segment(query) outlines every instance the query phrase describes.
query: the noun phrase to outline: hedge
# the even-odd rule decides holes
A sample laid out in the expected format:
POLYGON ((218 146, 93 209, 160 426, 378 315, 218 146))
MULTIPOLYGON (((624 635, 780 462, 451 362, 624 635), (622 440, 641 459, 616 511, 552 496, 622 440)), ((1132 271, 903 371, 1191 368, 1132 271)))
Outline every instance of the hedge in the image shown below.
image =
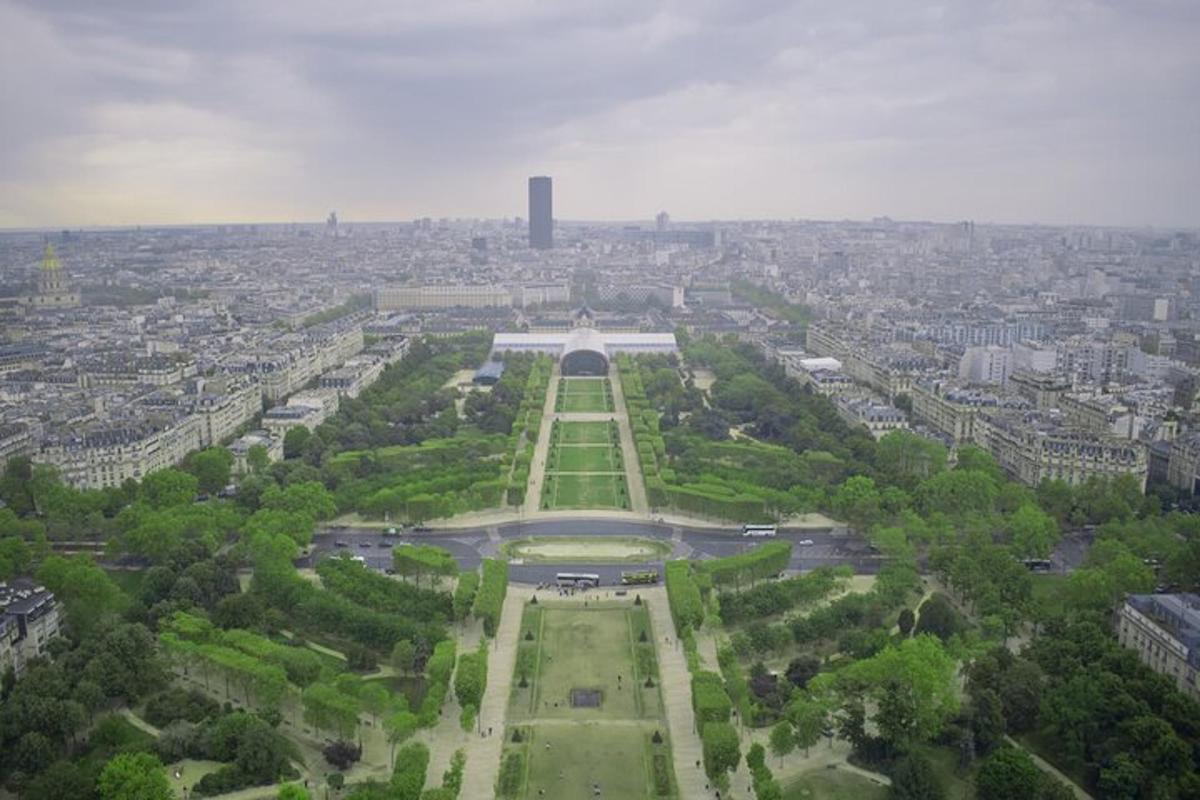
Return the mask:
POLYGON ((775 540, 761 545, 749 551, 737 555, 700 562, 696 570, 712 577, 713 584, 719 587, 731 585, 738 586, 745 581, 753 581, 776 576, 787 568, 790 561, 792 550, 792 542, 785 540, 775 540))
POLYGON ((411 742, 397 751, 395 765, 391 781, 392 795, 396 800, 420 800, 430 756, 427 746, 419 742, 411 742))
POLYGON ((708 671, 698 671, 692 677, 692 691, 693 707, 698 724, 702 731, 711 723, 728 722, 732 708, 732 703, 719 674, 708 671))
POLYGON ((456 643, 453 639, 440 642, 435 646, 432 654, 426 663, 427 691, 420 708, 419 716, 420 724, 424 727, 431 727, 438 722, 445 697, 449 689, 450 678, 455 666, 456 643))
POLYGON ((471 571, 460 574, 453 596, 453 610, 454 618, 459 621, 465 620, 473 605, 480 582, 479 572, 471 571))
POLYGON ((482 578, 474 601, 473 614, 482 620, 485 634, 489 637, 494 636, 498 627, 508 584, 508 562, 495 559, 485 559, 482 563, 482 578))
POLYGON ((703 604, 699 589, 693 577, 691 566, 687 561, 667 561, 665 568, 665 583, 668 594, 669 605, 677 630, 697 627, 702 623, 704 615, 703 604))
POLYGON ((479 709, 486 685, 488 664, 486 641, 475 653, 463 653, 459 658, 454 680, 456 697, 461 706, 479 709))

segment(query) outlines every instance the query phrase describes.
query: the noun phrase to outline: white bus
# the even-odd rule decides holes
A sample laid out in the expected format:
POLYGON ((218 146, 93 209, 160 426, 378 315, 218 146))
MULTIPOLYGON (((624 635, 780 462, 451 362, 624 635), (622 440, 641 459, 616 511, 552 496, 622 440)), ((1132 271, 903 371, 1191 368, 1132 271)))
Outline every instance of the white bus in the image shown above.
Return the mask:
POLYGON ((742 535, 745 537, 775 537, 777 534, 777 527, 772 524, 744 524, 742 527, 742 535))
POLYGON ((585 588, 599 586, 600 578, 599 574, 579 573, 557 573, 556 579, 557 583, 560 587, 572 587, 585 588))

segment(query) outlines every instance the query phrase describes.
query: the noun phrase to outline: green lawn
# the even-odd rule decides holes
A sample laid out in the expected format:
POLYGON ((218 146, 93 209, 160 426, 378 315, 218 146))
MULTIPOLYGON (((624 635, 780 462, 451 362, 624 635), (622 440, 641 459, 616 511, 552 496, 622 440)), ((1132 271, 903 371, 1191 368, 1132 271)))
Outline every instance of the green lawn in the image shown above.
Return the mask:
POLYGON ((557 509, 584 509, 613 508, 624 509, 629 507, 628 495, 623 475, 604 475, 573 473, 552 474, 548 473, 545 479, 542 505, 557 509))
POLYGON ((603 395, 596 396, 592 395, 560 395, 558 401, 556 410, 565 413, 604 413, 613 411, 610 399, 603 395))
POLYGON ((552 471, 563 472, 606 472, 621 471, 615 449, 606 445, 568 445, 555 447, 555 455, 552 459, 552 471))
POLYGON ((848 771, 825 769, 803 774, 794 782, 787 785, 784 790, 784 800, 884 800, 888 793, 886 787, 857 774, 848 771))
POLYGON ((560 381, 557 399, 556 410, 565 413, 600 413, 613 411, 611 392, 606 378, 565 378, 560 381))
POLYGON ((527 744, 528 768, 525 798, 554 798, 558 800, 593 800, 597 797, 624 800, 641 800, 662 796, 654 794, 651 775, 652 750, 659 750, 669 763, 669 746, 665 743, 656 747, 649 740, 656 729, 666 736, 665 724, 649 723, 615 726, 598 722, 578 723, 565 721, 545 723, 529 727, 530 735, 527 744), (598 785, 600 794, 594 792, 598 785))
POLYGON ((669 746, 658 686, 644 687, 644 675, 657 675, 655 638, 646 609, 625 601, 601 603, 598 594, 589 607, 546 599, 524 608, 509 709, 505 753, 520 751, 526 760, 525 785, 515 797, 592 800, 599 785, 599 797, 635 800, 675 796, 669 746), (572 708, 570 700, 571 689, 599 689, 602 699, 598 708, 572 708), (654 784, 656 759, 670 786, 666 794, 657 794, 654 784), (514 729, 521 732, 521 742, 512 742, 514 729), (657 745, 652 740, 657 731, 662 741, 657 745), (639 641, 644 630, 647 642, 639 641))
POLYGON ((610 429, 616 428, 613 423, 605 422, 567 422, 555 421, 554 426, 558 436, 558 442, 564 444, 613 444, 616 440, 610 429))
POLYGON ((640 717, 641 688, 636 686, 629 612, 623 608, 588 608, 576 607, 556 608, 543 603, 540 640, 533 684, 533 714, 540 718, 550 717, 577 720, 640 717), (570 701, 571 689, 598 689, 603 697, 599 708, 572 708, 570 701))

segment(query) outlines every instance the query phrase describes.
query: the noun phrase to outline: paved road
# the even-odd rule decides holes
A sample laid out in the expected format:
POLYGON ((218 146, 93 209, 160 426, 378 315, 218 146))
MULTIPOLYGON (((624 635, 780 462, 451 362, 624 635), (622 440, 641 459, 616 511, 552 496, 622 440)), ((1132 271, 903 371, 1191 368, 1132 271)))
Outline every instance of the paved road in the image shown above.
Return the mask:
MULTIPOLYGON (((341 552, 363 557, 371 568, 383 570, 391 566, 393 548, 419 543, 434 543, 450 551, 463 569, 475 569, 482 558, 496 555, 502 541, 532 536, 635 536, 672 541, 675 556, 704 560, 741 553, 763 540, 743 538, 738 529, 718 530, 702 528, 678 527, 660 523, 601 519, 566 519, 506 523, 498 526, 415 533, 407 529, 399 536, 387 537, 374 528, 335 527, 322 529, 314 535, 312 557, 316 560, 341 552)), ((882 560, 870 552, 864 538, 826 530, 781 530, 778 536, 795 542, 812 541, 811 545, 795 545, 790 566, 791 570, 808 570, 821 566, 848 564, 858 572, 872 575, 881 567, 882 560)), ((605 586, 617 583, 622 570, 661 569, 662 561, 643 564, 513 564, 509 573, 514 582, 535 584, 552 581, 558 571, 599 573, 605 586)))
MULTIPOLYGON (((340 551, 364 557, 371 568, 382 570, 392 566, 391 548, 420 543, 434 543, 450 551, 463 569, 475 569, 483 558, 495 556, 502 541, 532 536, 634 536, 673 541, 673 556, 701 560, 735 555, 764 541, 742 537, 738 528, 719 529, 682 526, 642 521, 573 518, 503 523, 495 526, 414 533, 406 528, 400 536, 386 537, 376 528, 327 527, 314 534, 312 559, 319 559, 340 551)), ((779 537, 795 543, 789 571, 807 571, 823 566, 850 565, 858 574, 876 574, 885 562, 861 535, 833 529, 779 529, 779 537)), ((621 570, 661 569, 662 561, 644 564, 513 564, 509 573, 514 582, 534 584, 552 581, 558 571, 599 573, 605 586, 618 582, 621 570)), ((1065 573, 1081 565, 1090 542, 1077 535, 1067 535, 1052 558, 1056 572, 1065 573)))

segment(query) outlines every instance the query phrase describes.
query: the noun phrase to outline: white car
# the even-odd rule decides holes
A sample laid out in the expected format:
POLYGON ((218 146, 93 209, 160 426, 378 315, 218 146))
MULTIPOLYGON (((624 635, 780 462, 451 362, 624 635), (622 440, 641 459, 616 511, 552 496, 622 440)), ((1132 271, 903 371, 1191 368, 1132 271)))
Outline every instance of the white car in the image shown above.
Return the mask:
POLYGON ((812 546, 816 543, 810 539, 805 539, 797 542, 798 546, 812 546))

